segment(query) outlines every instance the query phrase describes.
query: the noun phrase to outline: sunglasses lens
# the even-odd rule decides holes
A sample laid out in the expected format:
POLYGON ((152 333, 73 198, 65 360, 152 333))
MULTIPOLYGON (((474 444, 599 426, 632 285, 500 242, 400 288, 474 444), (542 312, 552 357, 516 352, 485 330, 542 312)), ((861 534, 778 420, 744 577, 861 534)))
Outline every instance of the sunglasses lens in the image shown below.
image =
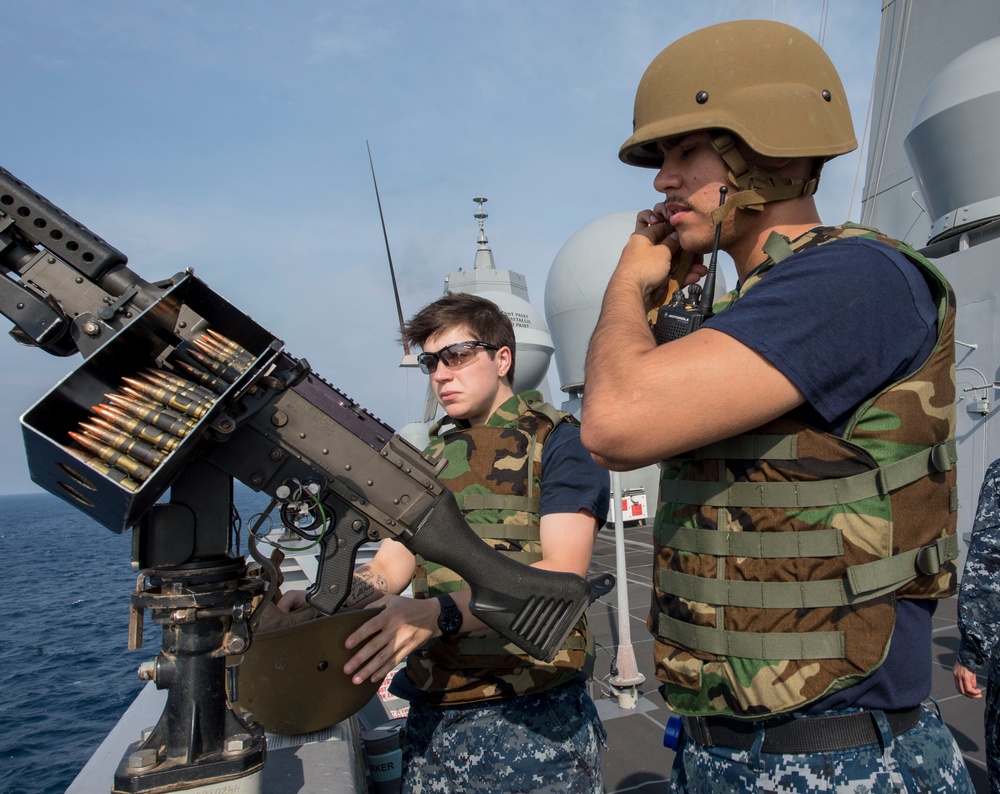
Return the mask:
POLYGON ((494 346, 482 342, 469 341, 452 344, 434 353, 430 352, 421 353, 416 357, 421 370, 426 374, 431 374, 435 371, 439 361, 443 363, 448 367, 460 367, 472 361, 477 351, 477 347, 483 347, 489 349, 499 349, 494 346))
POLYGON ((450 367, 466 363, 471 359, 475 352, 475 346, 465 342, 451 345, 439 351, 439 355, 446 365, 450 367))
POLYGON ((431 374, 436 368, 438 358, 438 354, 430 353, 422 353, 417 356, 417 360, 421 370, 425 374, 431 374))

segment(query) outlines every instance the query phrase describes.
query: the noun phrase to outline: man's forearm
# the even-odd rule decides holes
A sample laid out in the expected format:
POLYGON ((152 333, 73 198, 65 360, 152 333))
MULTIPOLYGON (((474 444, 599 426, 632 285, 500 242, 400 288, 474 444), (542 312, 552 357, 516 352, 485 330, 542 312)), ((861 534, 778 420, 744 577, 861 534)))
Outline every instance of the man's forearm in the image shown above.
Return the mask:
POLYGON ((597 462, 610 469, 631 468, 630 462, 616 461, 612 450, 623 449, 624 440, 615 437, 622 425, 623 397, 637 376, 642 377, 640 358, 656 346, 648 325, 643 290, 633 282, 613 277, 605 295, 600 316, 589 345, 585 365, 585 384, 581 428, 582 440, 597 462))
POLYGON ((636 233, 629 238, 606 290, 599 319, 591 340, 585 365, 586 395, 584 402, 585 412, 587 400, 596 390, 598 400, 603 400, 607 392, 612 396, 620 388, 624 378, 634 378, 636 358, 656 347, 646 316, 654 293, 667 288, 673 254, 680 249, 670 227, 662 223, 650 224, 650 219, 639 216, 636 233))
POLYGON ((621 279, 612 278, 605 295, 599 319, 590 341, 585 364, 586 393, 588 398, 597 392, 599 399, 605 391, 620 388, 622 376, 631 371, 630 362, 637 356, 655 347, 655 342, 649 329, 642 289, 637 285, 621 279))
POLYGON ((344 603, 347 606, 355 607, 363 606, 380 598, 389 592, 389 586, 387 580, 372 569, 370 565, 366 564, 356 568, 352 580, 351 589, 344 603))

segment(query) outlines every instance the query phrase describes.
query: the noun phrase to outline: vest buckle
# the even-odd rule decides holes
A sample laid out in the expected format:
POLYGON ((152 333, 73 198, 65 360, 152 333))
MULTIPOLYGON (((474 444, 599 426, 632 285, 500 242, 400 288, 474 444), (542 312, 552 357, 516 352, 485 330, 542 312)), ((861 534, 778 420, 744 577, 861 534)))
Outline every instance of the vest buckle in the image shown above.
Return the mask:
POLYGON ((930 457, 931 461, 937 472, 947 472, 953 469, 957 459, 954 440, 950 439, 949 440, 937 443, 932 447, 930 457))
POLYGON ((915 558, 915 567, 918 572, 923 575, 935 575, 941 571, 941 559, 937 543, 932 543, 919 549, 915 558))

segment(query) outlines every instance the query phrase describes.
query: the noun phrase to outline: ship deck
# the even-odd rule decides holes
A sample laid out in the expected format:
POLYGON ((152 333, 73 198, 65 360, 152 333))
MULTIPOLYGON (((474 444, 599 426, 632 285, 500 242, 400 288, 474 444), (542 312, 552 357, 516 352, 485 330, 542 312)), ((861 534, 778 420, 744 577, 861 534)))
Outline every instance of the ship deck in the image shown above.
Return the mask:
MULTIPOLYGON (((618 642, 619 628, 617 596, 615 591, 595 602, 590 609, 590 624, 597 642, 597 660, 591 690, 608 734, 608 746, 602 757, 606 790, 610 794, 633 792, 656 794, 668 791, 668 779, 674 753, 661 744, 664 730, 671 713, 658 694, 652 661, 652 639, 644 624, 648 610, 653 551, 650 529, 644 526, 626 527, 624 535, 627 572, 629 630, 638 670, 646 679, 638 687, 639 695, 634 709, 620 709, 617 699, 608 695, 606 682, 618 642)), ((941 603, 934 618, 932 695, 963 754, 978 794, 989 794, 983 734, 983 699, 971 700, 956 693, 951 672, 956 659, 959 637, 956 614, 957 600, 952 598, 941 603)), ((600 532, 593 557, 592 572, 615 572, 615 542, 613 529, 600 532)))

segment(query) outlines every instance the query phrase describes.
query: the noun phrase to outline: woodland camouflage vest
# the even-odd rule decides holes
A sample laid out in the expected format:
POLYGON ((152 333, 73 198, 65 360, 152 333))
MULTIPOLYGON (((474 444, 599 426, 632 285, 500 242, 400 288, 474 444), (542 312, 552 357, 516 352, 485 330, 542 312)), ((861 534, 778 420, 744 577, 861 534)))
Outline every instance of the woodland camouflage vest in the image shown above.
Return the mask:
MULTIPOLYGON (((766 716, 791 711, 869 676, 884 660, 894 626, 896 598, 938 599, 954 593, 958 547, 956 534, 954 295, 941 273, 911 248, 863 227, 850 225, 814 230, 793 243, 774 233, 764 247, 770 258, 743 286, 744 295, 778 262, 796 251, 858 235, 897 247, 922 271, 938 307, 938 336, 933 352, 914 374, 886 388, 858 408, 839 437, 816 430, 789 413, 748 433, 662 463, 661 504, 654 529, 656 550, 653 597, 648 626, 656 636, 655 663, 670 708, 684 715, 766 716)), ((724 310, 738 297, 735 291, 721 300, 715 311, 724 310)))
MULTIPOLYGON (((514 395, 498 408, 483 427, 456 427, 448 417, 433 428, 426 453, 445 458, 447 465, 438 477, 453 491, 467 522, 480 538, 503 553, 529 565, 542 559, 539 537, 539 497, 543 443, 560 422, 577 420, 544 402, 535 390, 514 395)), ((575 678, 588 665, 586 618, 584 614, 552 662, 543 662, 526 655, 492 631, 482 630, 431 641, 428 646, 407 656, 408 679, 442 705, 490 700, 543 691, 575 678)), ((425 598, 466 588, 467 584, 450 569, 418 558, 413 585, 414 598, 425 598)))

